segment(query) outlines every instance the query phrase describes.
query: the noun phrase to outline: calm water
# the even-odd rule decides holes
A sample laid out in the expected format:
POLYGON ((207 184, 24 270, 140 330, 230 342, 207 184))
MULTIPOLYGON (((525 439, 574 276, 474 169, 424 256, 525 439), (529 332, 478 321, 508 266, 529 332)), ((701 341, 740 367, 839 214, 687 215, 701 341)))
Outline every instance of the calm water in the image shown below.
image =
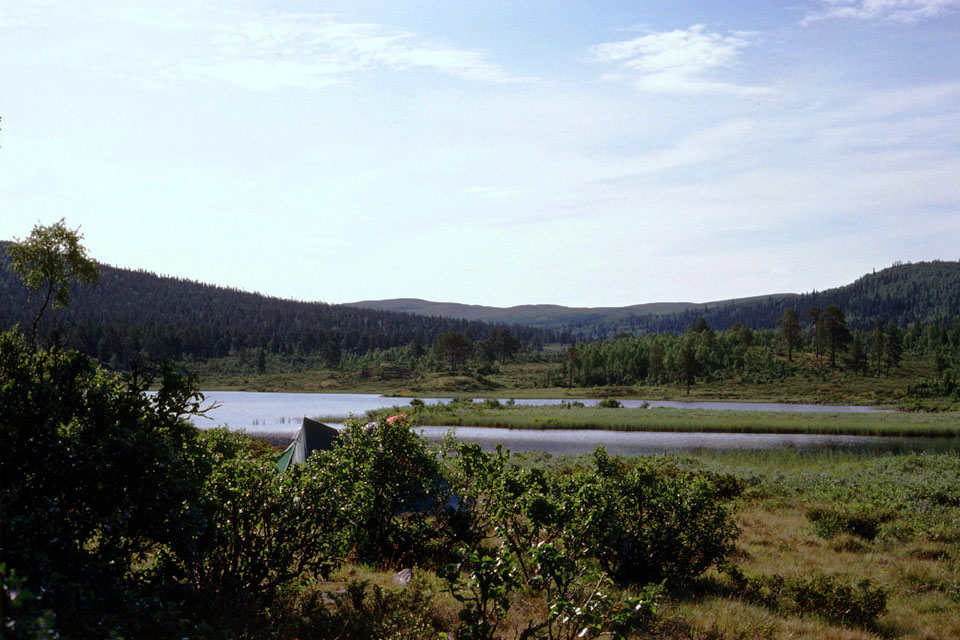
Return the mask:
MULTIPOLYGON (((454 435, 461 440, 477 442, 485 449, 490 450, 498 443, 513 451, 543 450, 556 455, 568 453, 588 453, 601 443, 613 454, 623 455, 694 451, 698 449, 852 449, 868 451, 901 451, 960 450, 960 438, 925 439, 921 438, 881 438, 869 436, 847 436, 772 434, 642 432, 622 432, 591 430, 515 430, 496 428, 458 427, 454 435)), ((363 416, 367 410, 409 405, 410 398, 392 398, 369 394, 307 394, 236 392, 207 392, 207 401, 222 405, 209 413, 213 420, 194 420, 201 427, 226 425, 233 429, 272 434, 294 434, 304 416, 322 418, 333 424, 351 415, 363 416)), ((816 405, 786 404, 651 401, 649 406, 728 410, 753 410, 807 412, 854 412, 877 411, 868 407, 843 407, 816 405)), ((448 431, 449 427, 423 427, 418 429, 429 441, 440 441, 448 431)), ((523 405, 560 404, 559 399, 523 399, 515 402, 523 405)), ((621 401, 626 407, 639 407, 643 401, 621 401)), ((586 406, 596 405, 597 399, 581 399, 586 406)), ((429 405, 446 400, 424 398, 429 405)))
MULTIPOLYGON (((213 402, 222 405, 208 414, 213 420, 197 420, 198 427, 226 425, 233 429, 242 429, 250 431, 286 431, 297 428, 303 417, 338 418, 343 419, 351 416, 362 416, 369 410, 397 406, 408 406, 411 398, 393 398, 370 394, 266 393, 262 392, 218 392, 204 392, 208 403, 213 402)), ((803 404, 648 401, 650 407, 688 408, 692 409, 806 412, 873 412, 879 409, 857 406, 832 406, 803 404)), ((516 399, 516 405, 559 405, 564 399, 516 399)), ((621 400, 624 406, 630 408, 641 407, 643 400, 621 400)), ((582 402, 587 406, 596 406, 598 399, 569 399, 582 402)), ((424 398, 425 403, 434 404, 447 401, 434 398, 424 398)))

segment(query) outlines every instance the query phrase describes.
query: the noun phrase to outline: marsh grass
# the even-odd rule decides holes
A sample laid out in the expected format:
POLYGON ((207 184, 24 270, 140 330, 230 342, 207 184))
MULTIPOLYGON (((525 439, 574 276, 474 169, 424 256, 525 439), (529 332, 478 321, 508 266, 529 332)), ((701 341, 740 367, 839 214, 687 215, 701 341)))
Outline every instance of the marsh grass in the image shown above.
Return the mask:
MULTIPOLYGON (((409 416, 415 425, 496 427, 518 429, 594 429, 624 431, 716 432, 796 434, 948 437, 960 437, 960 413, 931 413, 879 412, 875 413, 730 411, 662 408, 642 409, 556 406, 506 406, 492 407, 479 403, 449 403, 444 405, 420 407, 409 416)), ((402 410, 396 408, 383 411, 402 410)))

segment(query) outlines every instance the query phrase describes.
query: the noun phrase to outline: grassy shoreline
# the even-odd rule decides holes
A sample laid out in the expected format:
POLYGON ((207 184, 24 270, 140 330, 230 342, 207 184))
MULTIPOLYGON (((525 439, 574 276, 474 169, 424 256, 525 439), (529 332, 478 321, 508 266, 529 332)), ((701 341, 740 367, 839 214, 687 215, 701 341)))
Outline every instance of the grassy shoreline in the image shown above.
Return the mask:
POLYGON ((376 415, 400 412, 407 414, 412 424, 419 426, 463 426, 537 430, 550 429, 591 429, 621 431, 653 431, 751 433, 939 437, 960 437, 960 416, 955 413, 806 413, 655 408, 651 409, 612 409, 593 407, 532 406, 491 406, 487 404, 457 402, 442 405, 414 408, 396 407, 379 411, 376 415))
MULTIPOLYGON (((326 393, 372 393, 400 397, 544 398, 563 399, 614 397, 624 399, 690 401, 704 400, 806 403, 832 405, 861 405, 894 407, 913 400, 908 395, 909 386, 927 378, 930 372, 913 359, 889 377, 853 376, 838 370, 826 369, 819 373, 762 383, 737 380, 699 381, 687 392, 684 386, 677 384, 614 385, 586 387, 542 387, 540 383, 551 365, 547 363, 513 363, 501 366, 489 374, 427 371, 401 376, 378 370, 365 372, 315 369, 269 371, 261 374, 250 371, 238 371, 216 361, 183 363, 185 367, 197 374, 203 389, 214 391, 251 391, 326 393)), ((949 408, 950 400, 924 401, 931 408, 949 408)))

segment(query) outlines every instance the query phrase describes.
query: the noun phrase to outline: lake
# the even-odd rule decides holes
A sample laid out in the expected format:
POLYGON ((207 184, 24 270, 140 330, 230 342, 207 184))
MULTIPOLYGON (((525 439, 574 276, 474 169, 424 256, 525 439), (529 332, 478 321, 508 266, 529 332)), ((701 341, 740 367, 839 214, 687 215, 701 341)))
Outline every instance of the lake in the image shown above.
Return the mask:
MULTIPOLYGON (((394 398, 374 394, 231 392, 204 392, 208 404, 212 402, 222 406, 208 413, 212 420, 195 420, 199 427, 226 425, 233 429, 268 432, 296 430, 303 416, 339 421, 352 416, 363 416, 367 411, 395 406, 408 406, 412 398, 394 398)), ((809 404, 722 402, 696 402, 621 400, 623 407, 636 408, 647 402, 650 407, 660 407, 717 410, 807 412, 874 412, 883 410, 861 406, 833 406, 809 404)), ((515 399, 517 405, 558 405, 564 402, 580 401, 587 406, 595 406, 599 399, 515 399)), ((421 398, 429 405, 448 400, 433 398, 421 398)))
MULTIPOLYGON (((612 455, 629 455, 693 451, 699 449, 851 449, 867 451, 903 451, 960 450, 960 438, 882 438, 870 436, 838 436, 832 435, 705 433, 645 432, 620 432, 596 430, 514 430, 497 428, 460 427, 455 430, 457 439, 476 442, 489 451, 498 443, 513 451, 543 450, 556 455, 568 453, 587 453, 602 443, 612 455)), ((370 394, 327 394, 239 392, 205 392, 207 403, 214 402, 221 405, 209 413, 211 420, 194 418, 200 428, 225 425, 232 429, 242 429, 249 432, 293 436, 304 416, 323 419, 329 423, 339 423, 348 416, 363 416, 367 410, 409 405, 410 398, 393 398, 370 394)), ((681 402, 649 401, 649 406, 720 410, 814 412, 868 412, 879 410, 871 407, 764 403, 681 402)), ((418 427, 419 431, 430 441, 440 441, 448 431, 449 427, 418 427)), ((560 399, 517 399, 516 404, 530 405, 561 404, 560 399)), ((621 403, 627 407, 641 407, 642 400, 626 400, 621 403)), ((446 401, 438 398, 422 398, 428 405, 446 401)), ((596 405, 598 399, 578 399, 588 406, 596 405)))

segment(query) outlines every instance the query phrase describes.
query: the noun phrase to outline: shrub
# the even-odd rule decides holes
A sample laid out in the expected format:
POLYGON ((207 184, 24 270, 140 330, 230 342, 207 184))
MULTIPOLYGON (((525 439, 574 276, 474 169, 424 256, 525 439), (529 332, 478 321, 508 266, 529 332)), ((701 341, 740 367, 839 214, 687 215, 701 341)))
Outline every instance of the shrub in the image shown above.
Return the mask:
POLYGON ((893 515, 885 511, 863 509, 852 511, 839 509, 832 507, 814 507, 807 510, 807 516, 814 524, 814 530, 818 536, 828 539, 842 533, 847 533, 872 542, 877 536, 881 525, 893 519, 893 515))
POLYGON ((445 622, 436 611, 433 594, 424 580, 418 576, 405 588, 385 589, 361 580, 352 580, 343 591, 327 592, 315 587, 306 589, 292 597, 283 615, 277 620, 274 629, 279 637, 297 638, 301 640, 325 640, 329 638, 388 638, 392 640, 434 640, 445 622))
POLYGON ((426 441, 411 430, 405 418, 401 416, 384 419, 374 425, 368 426, 356 420, 346 422, 334 450, 322 452, 316 460, 330 477, 331 491, 353 517, 355 552, 359 560, 399 565, 430 555, 432 542, 436 539, 432 516, 446 505, 448 493, 440 474, 440 467, 435 455, 428 450, 426 441))
POLYGON ((605 571, 621 584, 646 584, 667 581, 675 585, 683 584, 712 566, 725 560, 732 550, 738 530, 729 516, 729 509, 716 485, 706 477, 685 475, 674 469, 660 465, 656 460, 645 459, 624 475, 603 471, 611 468, 603 451, 599 450, 595 455, 597 462, 596 482, 600 490, 596 494, 599 504, 594 508, 592 520, 593 551, 605 571))
POLYGON ((203 500, 197 508, 200 516, 193 529, 184 530, 184 544, 175 555, 162 557, 161 568, 171 575, 182 574, 197 589, 194 616, 212 621, 219 627, 241 629, 256 623, 265 609, 278 598, 280 589, 304 575, 327 574, 344 560, 351 541, 350 518, 336 492, 337 482, 328 470, 318 465, 295 465, 285 473, 279 473, 272 458, 258 456, 258 448, 249 438, 220 428, 205 433, 203 438, 213 468, 204 485, 203 500))
POLYGON ((853 586, 836 577, 816 574, 808 578, 786 577, 777 574, 749 578, 736 566, 725 564, 723 570, 731 584, 732 591, 743 598, 777 611, 803 615, 815 615, 831 623, 864 628, 875 628, 879 618, 886 610, 887 593, 883 588, 873 586, 870 580, 862 579, 853 586))
POLYGON ((883 589, 873 587, 869 579, 860 580, 854 587, 833 577, 820 574, 807 578, 784 579, 779 596, 787 602, 784 608, 800 614, 814 614, 830 622, 843 625, 869 628, 876 625, 878 617, 885 612, 887 596, 883 589))
POLYGON ((162 368, 160 390, 150 397, 144 393, 151 380, 139 375, 123 378, 102 370, 82 354, 55 349, 35 351, 18 332, 0 332, 0 476, 3 480, 0 511, 3 515, 3 559, 29 592, 42 596, 43 608, 56 612, 56 626, 78 636, 104 636, 110 628, 138 636, 136 625, 146 621, 155 630, 170 621, 157 599, 162 585, 146 560, 164 548, 177 547, 193 523, 192 507, 199 501, 202 483, 208 467, 199 452, 196 429, 182 418, 198 409, 199 396, 188 381, 169 367, 162 368))
POLYGON ((597 403, 597 408, 621 408, 621 404, 620 401, 614 398, 604 398, 597 403))

